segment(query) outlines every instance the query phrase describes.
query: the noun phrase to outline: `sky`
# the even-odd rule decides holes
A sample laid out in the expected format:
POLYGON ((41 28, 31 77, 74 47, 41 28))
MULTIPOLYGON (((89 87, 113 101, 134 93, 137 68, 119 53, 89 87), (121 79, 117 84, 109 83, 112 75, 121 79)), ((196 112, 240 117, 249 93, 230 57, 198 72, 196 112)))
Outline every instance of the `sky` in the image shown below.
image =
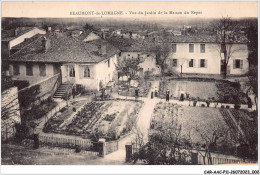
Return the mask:
POLYGON ((258 2, 240 1, 235 2, 230 1, 226 2, 223 1, 215 2, 204 1, 200 2, 156 2, 114 2, 68 2, 18 2, 10 1, 8 2, 2 2, 2 17, 30 17, 34 18, 41 17, 54 17, 58 18, 77 17, 104 17, 102 18, 110 17, 125 18, 123 17, 146 18, 163 18, 186 17, 191 17, 210 18, 233 17, 231 18, 252 17, 258 17, 258 2), (108 15, 106 11, 115 11, 118 13, 115 15, 108 15), (180 14, 169 14, 170 11, 175 12, 182 13, 180 14), (152 12, 154 13, 145 15, 145 12, 152 12), (135 12, 135 14, 131 14, 130 11, 135 12), (190 13, 184 15, 185 11, 190 13), (196 12, 198 13, 192 13, 192 11, 196 12), (79 10, 81 13, 79 16, 79 10), (81 12, 84 11, 84 14, 81 12))

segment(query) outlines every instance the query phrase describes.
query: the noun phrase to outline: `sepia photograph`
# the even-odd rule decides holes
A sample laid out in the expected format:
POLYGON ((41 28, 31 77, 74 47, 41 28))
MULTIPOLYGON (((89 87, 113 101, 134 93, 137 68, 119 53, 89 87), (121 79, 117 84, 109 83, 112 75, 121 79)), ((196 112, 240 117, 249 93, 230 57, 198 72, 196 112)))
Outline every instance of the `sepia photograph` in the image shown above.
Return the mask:
POLYGON ((183 164, 182 172, 188 172, 190 165, 204 165, 199 173, 210 174, 255 174, 259 174, 258 159, 258 1, 211 1, 197 2, 165 1, 121 2, 115 1, 81 2, 1 1, 1 20, 1 165, 131 165, 126 167, 130 169, 136 165, 156 165, 150 167, 162 167, 160 165, 169 165, 173 168, 183 164), (232 165, 233 170, 226 170, 216 171, 223 165, 232 165), (244 167, 243 172, 238 172, 240 164, 244 167), (248 165, 255 165, 252 169, 248 165))

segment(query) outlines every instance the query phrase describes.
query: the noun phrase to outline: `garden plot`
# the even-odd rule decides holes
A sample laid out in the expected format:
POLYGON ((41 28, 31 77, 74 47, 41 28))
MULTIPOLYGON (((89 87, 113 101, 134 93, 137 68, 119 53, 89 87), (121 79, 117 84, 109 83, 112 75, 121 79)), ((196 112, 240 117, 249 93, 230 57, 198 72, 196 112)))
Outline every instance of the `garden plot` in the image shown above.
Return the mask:
POLYGON ((185 94, 189 94, 189 97, 192 98, 192 97, 195 98, 199 97, 201 99, 206 99, 214 97, 216 97, 217 89, 216 85, 215 87, 215 82, 208 82, 188 81, 178 81, 170 80, 164 85, 163 86, 161 82, 160 89, 160 91, 161 97, 165 97, 166 90, 169 90, 172 97, 180 97, 182 93, 185 94))
POLYGON ((196 143, 200 144, 206 141, 201 137, 201 132, 208 134, 208 137, 211 137, 216 127, 219 127, 229 129, 218 109, 213 108, 209 108, 182 106, 170 103, 160 103, 155 106, 153 117, 152 115, 151 129, 154 130, 161 129, 165 129, 170 126, 176 125, 181 126, 181 134, 183 137, 188 139, 191 138, 192 143, 196 143), (196 130, 199 128, 200 132, 196 130))
POLYGON ((89 137, 93 136, 97 138, 103 137, 109 139, 117 139, 121 134, 131 130, 139 111, 142 105, 142 102, 129 101, 125 100, 111 100, 109 101, 93 101, 85 104, 82 109, 70 117, 64 118, 62 114, 53 119, 49 120, 45 130, 47 130, 50 132, 56 132, 64 134, 79 135, 83 135, 89 137))
POLYGON ((167 80, 166 82, 160 82, 159 94, 161 98, 165 98, 166 96, 166 91, 169 90, 170 92, 170 96, 171 98, 180 99, 182 93, 184 95, 183 97, 187 99, 194 100, 199 98, 200 101, 205 101, 209 100, 213 102, 227 103, 236 104, 246 104, 247 102, 245 93, 240 89, 240 87, 239 83, 226 81, 208 80, 200 80, 194 79, 186 80, 175 79, 171 80, 167 80))

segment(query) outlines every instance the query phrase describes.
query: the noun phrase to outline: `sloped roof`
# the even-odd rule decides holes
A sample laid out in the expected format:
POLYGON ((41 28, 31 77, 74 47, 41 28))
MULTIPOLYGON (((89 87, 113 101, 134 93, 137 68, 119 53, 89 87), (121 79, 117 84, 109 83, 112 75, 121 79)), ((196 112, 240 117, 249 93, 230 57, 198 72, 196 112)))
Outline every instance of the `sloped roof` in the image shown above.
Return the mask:
MULTIPOLYGON (((217 43, 217 36, 213 34, 195 34, 191 35, 181 35, 179 36, 169 35, 166 37, 158 36, 157 41, 160 42, 180 43, 217 43)), ((234 43, 246 43, 247 41, 246 37, 239 37, 238 39, 234 40, 234 43)))
POLYGON ((12 37, 8 36, 4 36, 6 37, 2 36, 2 41, 10 41, 16 38, 17 38, 22 35, 32 30, 38 28, 36 29, 45 30, 38 27, 17 27, 15 30, 17 31, 17 35, 15 36, 10 36, 12 37))
POLYGON ((45 53, 42 48, 42 38, 39 38, 10 57, 9 60, 14 61, 26 61, 49 62, 72 62, 97 63, 104 60, 109 58, 114 55, 120 52, 117 48, 113 46, 106 41, 101 39, 94 40, 89 42, 83 42, 82 37, 72 37, 66 33, 59 34, 51 33, 47 37, 50 41, 51 47, 45 53), (103 55, 99 54, 98 49, 101 45, 106 47, 106 54, 103 55))
POLYGON ((12 47, 12 49, 21 49, 29 44, 35 40, 45 35, 42 34, 35 34, 37 35, 32 36, 34 37, 28 38, 21 43, 12 47))

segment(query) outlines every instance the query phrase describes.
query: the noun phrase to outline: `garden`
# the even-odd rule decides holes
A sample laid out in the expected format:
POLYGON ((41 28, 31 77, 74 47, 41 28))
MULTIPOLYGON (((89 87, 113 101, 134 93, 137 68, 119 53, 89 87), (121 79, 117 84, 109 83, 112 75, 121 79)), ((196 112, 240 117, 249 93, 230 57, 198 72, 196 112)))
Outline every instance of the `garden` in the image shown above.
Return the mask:
POLYGON ((79 135, 85 138, 96 140, 100 138, 105 138, 108 140, 113 140, 117 139, 121 136, 128 133, 132 128, 138 115, 139 111, 142 106, 142 102, 138 101, 124 100, 109 100, 105 101, 94 101, 87 103, 83 101, 72 104, 69 109, 63 109, 53 117, 49 119, 44 128, 43 132, 51 132, 72 135, 79 135), (76 110, 76 106, 78 107, 80 106, 79 110, 76 110))
POLYGON ((234 104, 246 104, 247 102, 246 94, 242 92, 240 88, 240 84, 236 82, 231 82, 222 80, 204 79, 199 79, 187 78, 179 79, 175 78, 160 82, 159 93, 160 98, 166 98, 166 91, 169 90, 170 92, 170 98, 179 100, 183 101, 184 100, 190 100, 194 101, 194 100, 214 102, 234 104))
POLYGON ((214 146, 214 150, 212 147, 210 151, 228 154, 234 154, 235 146, 237 140, 233 138, 228 125, 223 118, 222 114, 219 109, 198 107, 182 106, 170 103, 164 103, 160 102, 155 106, 150 126, 151 129, 150 134, 157 133, 162 131, 166 131, 173 128, 176 133, 170 133, 169 136, 174 135, 180 135, 179 138, 184 142, 181 144, 187 144, 191 146, 195 149, 205 149, 208 143, 210 143, 213 139, 214 143, 210 146, 214 146), (175 131, 178 130, 179 132, 175 131))
POLYGON ((118 86, 118 91, 119 95, 126 96, 134 97, 136 96, 135 91, 137 88, 138 90, 138 96, 141 97, 146 97, 149 91, 151 86, 151 82, 139 80, 137 82, 136 80, 134 84, 133 82, 133 86, 130 86, 128 91, 128 82, 123 82, 122 80, 118 86))

